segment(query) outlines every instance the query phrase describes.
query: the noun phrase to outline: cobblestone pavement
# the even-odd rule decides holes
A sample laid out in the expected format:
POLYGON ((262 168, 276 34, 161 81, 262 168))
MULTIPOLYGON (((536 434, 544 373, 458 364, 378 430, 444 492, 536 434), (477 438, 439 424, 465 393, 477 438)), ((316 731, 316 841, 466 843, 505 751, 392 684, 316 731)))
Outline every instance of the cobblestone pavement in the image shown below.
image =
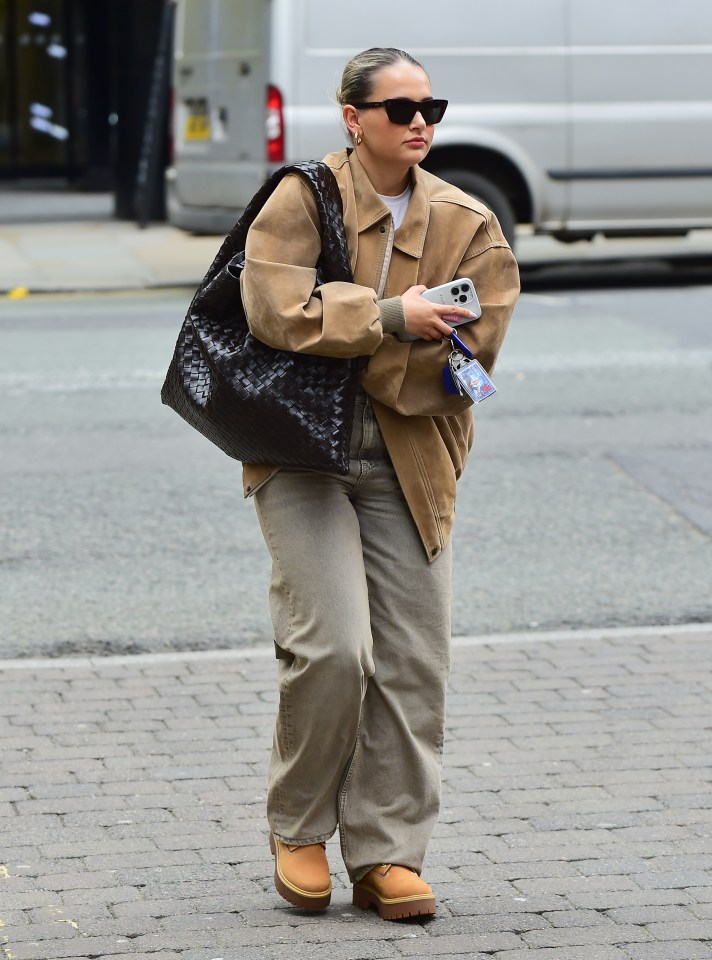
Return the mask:
POLYGON ((287 906, 274 892, 264 813, 264 780, 275 700, 273 660, 266 651, 0 663, 0 960, 125 957, 159 960, 374 960, 409 957, 515 960, 701 960, 712 955, 712 626, 462 640, 454 646, 441 814, 424 871, 439 896, 438 918, 428 923, 387 923, 353 909, 334 840, 329 846, 336 879, 332 906, 325 914, 308 916, 287 906))

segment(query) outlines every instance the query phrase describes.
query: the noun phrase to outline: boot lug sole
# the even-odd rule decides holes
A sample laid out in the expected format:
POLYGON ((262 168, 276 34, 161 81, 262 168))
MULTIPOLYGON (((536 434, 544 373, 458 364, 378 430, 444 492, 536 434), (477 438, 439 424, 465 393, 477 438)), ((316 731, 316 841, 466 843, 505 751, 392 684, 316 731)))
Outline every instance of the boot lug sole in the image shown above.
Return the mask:
POLYGON ((353 888, 353 905, 363 910, 375 909, 380 917, 385 920, 394 920, 420 916, 433 916, 436 912, 436 903, 434 897, 423 897, 382 900, 372 891, 356 883, 353 888))

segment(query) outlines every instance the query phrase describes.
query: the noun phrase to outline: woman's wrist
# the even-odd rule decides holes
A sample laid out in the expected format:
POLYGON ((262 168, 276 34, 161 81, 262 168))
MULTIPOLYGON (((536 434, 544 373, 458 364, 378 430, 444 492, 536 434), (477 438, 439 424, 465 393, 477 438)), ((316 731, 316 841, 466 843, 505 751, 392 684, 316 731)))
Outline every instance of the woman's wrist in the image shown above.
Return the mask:
POLYGON ((402 298, 400 296, 377 301, 377 305, 379 309, 380 313, 379 317, 384 333, 393 333, 393 334, 406 332, 406 322, 403 307, 402 298))

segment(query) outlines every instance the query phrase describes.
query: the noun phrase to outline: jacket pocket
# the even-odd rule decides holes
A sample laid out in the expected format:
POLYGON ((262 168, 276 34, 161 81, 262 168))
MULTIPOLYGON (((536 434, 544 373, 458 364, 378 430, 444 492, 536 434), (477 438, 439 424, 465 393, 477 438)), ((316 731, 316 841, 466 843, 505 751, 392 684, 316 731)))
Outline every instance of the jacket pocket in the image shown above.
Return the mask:
POLYGON ((449 454, 457 480, 461 475, 467 460, 469 451, 471 430, 464 432, 462 418, 458 416, 441 416, 433 419, 449 454))

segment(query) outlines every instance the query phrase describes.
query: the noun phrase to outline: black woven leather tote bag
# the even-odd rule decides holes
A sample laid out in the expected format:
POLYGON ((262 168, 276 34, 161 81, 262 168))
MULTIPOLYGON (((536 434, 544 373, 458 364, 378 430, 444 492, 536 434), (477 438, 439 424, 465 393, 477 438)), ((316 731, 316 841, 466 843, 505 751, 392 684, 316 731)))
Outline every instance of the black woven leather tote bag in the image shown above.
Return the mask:
POLYGON ((273 349, 250 335, 239 289, 248 229, 284 175, 298 173, 312 189, 321 221, 322 251, 317 264, 317 285, 332 281, 353 281, 344 229, 341 196, 334 175, 325 163, 309 162, 285 166, 274 174, 257 193, 223 243, 188 310, 161 393, 162 401, 231 457, 244 462, 327 470, 347 474, 358 373, 363 360, 326 357, 273 349))

